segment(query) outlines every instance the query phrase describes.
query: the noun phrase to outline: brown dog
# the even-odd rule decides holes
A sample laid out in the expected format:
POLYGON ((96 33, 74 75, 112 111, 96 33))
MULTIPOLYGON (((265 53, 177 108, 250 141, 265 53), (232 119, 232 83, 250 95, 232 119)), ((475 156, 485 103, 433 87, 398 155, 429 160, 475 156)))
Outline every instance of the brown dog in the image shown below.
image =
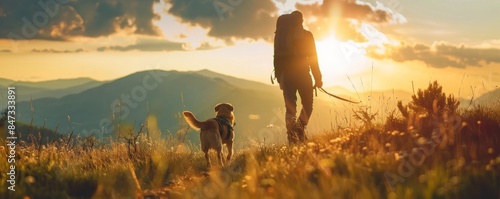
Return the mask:
POLYGON ((220 165, 224 166, 222 158, 223 154, 222 149, 223 144, 226 144, 227 150, 228 150, 227 161, 231 159, 233 151, 232 145, 233 147, 234 132, 232 128, 234 126, 234 122, 235 118, 233 112, 233 106, 228 103, 220 103, 215 106, 216 118, 209 119, 205 121, 201 122, 196 119, 192 112, 186 111, 183 112, 184 117, 187 122, 192 128, 197 130, 201 129, 200 133, 201 149, 205 154, 205 158, 207 162, 209 168, 211 164, 208 154, 209 149, 214 149, 217 153, 218 160, 220 165))

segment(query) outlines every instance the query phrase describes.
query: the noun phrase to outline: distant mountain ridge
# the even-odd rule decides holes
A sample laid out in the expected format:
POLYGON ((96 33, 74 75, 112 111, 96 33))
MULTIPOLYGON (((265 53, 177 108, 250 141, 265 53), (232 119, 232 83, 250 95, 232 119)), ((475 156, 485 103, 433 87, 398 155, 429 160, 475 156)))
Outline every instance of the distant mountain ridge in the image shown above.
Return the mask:
MULTIPOLYGON (((98 81, 88 78, 77 78, 75 79, 64 79, 45 81, 38 82, 18 81, 11 80, 5 79, 0 79, 0 94, 6 96, 7 87, 16 87, 16 100, 17 102, 34 100, 42 98, 59 98, 71 94, 75 94, 100 85, 105 82, 98 81)), ((6 101, 0 101, 0 108, 6 107, 6 101)))
POLYGON ((276 91, 277 86, 273 86, 269 85, 259 82, 251 81, 244 79, 234 77, 214 72, 207 69, 205 69, 198 71, 194 71, 194 74, 195 73, 212 78, 219 78, 232 84, 244 89, 263 90, 274 92, 276 91))
POLYGON ((497 89, 487 92, 480 96, 475 100, 472 102, 478 105, 491 105, 495 107, 500 107, 500 88, 497 88, 497 89))
POLYGON ((10 86, 22 86, 34 88, 50 89, 51 90, 59 89, 63 89, 81 85, 88 83, 95 82, 99 82, 90 78, 74 78, 72 79, 60 79, 44 81, 33 82, 31 81, 15 81, 9 82, 10 86))
MULTIPOLYGON (((272 140, 269 136, 284 135, 284 104, 281 90, 275 86, 229 76, 206 70, 185 72, 173 71, 152 70, 139 72, 107 82, 98 82, 92 81, 58 90, 50 90, 42 88, 18 87, 19 92, 26 89, 31 89, 38 94, 56 92, 45 98, 33 99, 34 112, 33 117, 35 125, 41 126, 45 123, 47 128, 53 128, 65 129, 68 134, 71 130, 84 135, 94 130, 111 136, 119 127, 123 133, 125 128, 136 127, 135 131, 150 116, 154 117, 163 136, 169 133, 175 134, 185 124, 180 115, 181 111, 188 110, 194 112, 197 118, 202 120, 214 117, 213 105, 222 102, 228 102, 234 105, 237 125, 236 129, 240 141, 250 139, 272 140), (64 93, 70 92, 64 90, 70 90, 74 92, 57 98, 57 91, 64 93)), ((312 132, 320 131, 356 121, 348 118, 354 110, 367 108, 381 117, 393 110, 398 100, 406 101, 411 100, 411 93, 403 91, 372 91, 360 93, 355 93, 341 87, 324 88, 330 92, 348 98, 362 101, 361 105, 356 105, 334 99, 322 93, 318 93, 318 98, 315 98, 313 115, 308 129, 312 132)), ((31 106, 29 101, 19 101, 17 120, 27 122, 31 120, 31 106)), ((199 139, 197 133, 188 133, 189 141, 197 143, 199 139)), ((498 91, 494 91, 491 95, 498 100, 498 91)), ((300 99, 297 103, 300 111, 300 99)), ((1 83, 9 80, 0 80, 1 83)))

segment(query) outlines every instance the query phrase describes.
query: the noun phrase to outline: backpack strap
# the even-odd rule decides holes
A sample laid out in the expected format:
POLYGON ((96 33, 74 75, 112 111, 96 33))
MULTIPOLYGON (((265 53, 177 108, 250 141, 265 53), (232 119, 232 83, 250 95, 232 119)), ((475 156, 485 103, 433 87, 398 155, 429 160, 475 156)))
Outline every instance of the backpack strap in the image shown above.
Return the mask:
POLYGON ((271 78, 271 83, 274 84, 274 79, 276 79, 276 77, 273 78, 273 74, 275 73, 275 69, 273 69, 273 71, 271 73, 270 80, 271 78))
POLYGON ((216 120, 219 126, 219 132, 221 136, 223 135, 223 131, 222 127, 224 126, 228 127, 229 132, 228 133, 226 137, 226 139, 229 139, 234 131, 233 126, 226 118, 222 117, 215 117, 214 119, 216 120))

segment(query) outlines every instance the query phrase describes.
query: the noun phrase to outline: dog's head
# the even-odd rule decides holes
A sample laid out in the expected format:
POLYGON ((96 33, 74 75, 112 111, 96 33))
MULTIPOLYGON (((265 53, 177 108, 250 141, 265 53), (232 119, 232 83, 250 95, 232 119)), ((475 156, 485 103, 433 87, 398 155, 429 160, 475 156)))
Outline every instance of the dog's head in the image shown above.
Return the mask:
POLYGON ((217 116, 224 116, 228 118, 232 118, 234 117, 233 112, 234 108, 231 104, 227 103, 218 103, 214 108, 215 111, 217 116))
POLYGON ((217 104, 214 108, 215 110, 215 112, 220 113, 229 113, 233 111, 234 109, 234 108, 231 104, 227 103, 221 103, 217 104))

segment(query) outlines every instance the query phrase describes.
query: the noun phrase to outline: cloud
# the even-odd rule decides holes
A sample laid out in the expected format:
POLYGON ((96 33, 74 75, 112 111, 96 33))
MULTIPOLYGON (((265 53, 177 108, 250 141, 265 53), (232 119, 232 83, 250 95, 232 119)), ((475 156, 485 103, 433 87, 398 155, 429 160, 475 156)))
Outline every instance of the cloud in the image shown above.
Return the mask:
POLYGON ((81 48, 78 49, 74 50, 63 50, 47 49, 32 49, 31 53, 32 52, 37 53, 76 53, 85 52, 87 51, 81 48))
POLYGON ((360 42, 368 40, 359 30, 362 22, 376 24, 383 24, 404 23, 405 21, 404 17, 388 8, 383 6, 384 5, 377 1, 376 6, 365 2, 354 0, 324 0, 322 4, 316 3, 315 4, 297 5, 297 8, 303 13, 306 18, 308 16, 316 18, 307 22, 307 26, 312 30, 318 31, 318 37, 327 37, 334 33, 339 40, 352 40, 360 42))
POLYGON ((159 31, 152 21, 160 17, 153 12, 153 4, 159 0, 71 0, 41 0, 37 1, 29 0, 18 0, 10 1, 0 1, 0 38, 27 39, 64 40, 74 36, 96 37, 109 35, 115 33, 125 31, 130 33, 150 35, 159 35, 159 31))
POLYGON ((0 53, 10 53, 13 51, 6 49, 2 49, 1 48, 0 53))
POLYGON ((168 9, 168 13, 178 17, 182 22, 203 27, 209 30, 208 35, 214 37, 226 40, 239 39, 259 39, 270 40, 275 28, 275 23, 277 16, 277 8, 275 4, 272 0, 260 0, 256 1, 242 0, 233 0, 229 1, 215 0, 167 0, 172 6, 168 9))
POLYGON ((496 63, 500 63, 500 49, 496 48, 476 48, 463 45, 456 46, 442 42, 437 42, 430 46, 422 44, 418 44, 410 45, 402 42, 399 46, 386 44, 385 49, 375 48, 367 48, 367 55, 377 59, 390 59, 398 62, 413 61, 421 61, 432 67, 440 68, 451 67, 459 68, 474 67, 480 67, 485 64, 496 63))
MULTIPOLYGON (((159 12, 164 12, 173 16, 184 24, 188 24, 206 29, 208 36, 226 41, 228 43, 243 39, 272 41, 279 10, 280 0, 152 0, 39 0, 35 3, 31 0, 9 0, 0 2, 0 38, 29 39, 58 40, 69 40, 76 37, 88 37, 93 38, 111 35, 117 33, 136 34, 155 36, 162 35, 160 28, 154 24, 160 19, 159 12), (154 9, 159 5, 164 5, 164 3, 170 5, 163 10, 154 9)), ((365 37, 359 33, 360 23, 365 22, 378 24, 398 21, 398 15, 379 3, 374 5, 357 0, 323 0, 322 3, 299 4, 305 1, 296 1, 290 4, 298 3, 294 6, 303 12, 308 28, 315 34, 316 38, 326 38, 334 32, 339 39, 346 40, 365 41, 365 37)), ((168 28, 163 30, 168 32, 168 28)))
MULTIPOLYGON (((275 25, 279 10, 279 6, 290 3, 276 0, 245 1, 199 0, 167 0, 172 6, 168 9, 168 13, 178 17, 182 22, 203 27, 209 30, 208 35, 214 37, 229 40, 234 38, 239 39, 262 39, 271 41, 275 29, 275 25), (229 3, 234 2, 234 5, 229 3)), ((318 3, 310 4, 300 4, 304 1, 296 1, 295 7, 303 13, 307 25, 313 32, 317 38, 324 38, 330 36, 333 30, 341 40, 346 40, 365 41, 364 36, 358 32, 360 22, 357 24, 352 21, 367 22, 379 24, 386 23, 393 23, 396 21, 402 21, 400 15, 396 14, 378 2, 375 7, 370 4, 359 1, 347 0, 323 0, 322 4, 318 3)))
POLYGON ((101 47, 97 48, 97 51, 135 51, 133 50, 140 51, 179 51, 184 50, 184 48, 185 44, 183 43, 174 42, 162 39, 163 38, 153 37, 140 37, 135 44, 133 44, 125 46, 111 46, 101 47))

